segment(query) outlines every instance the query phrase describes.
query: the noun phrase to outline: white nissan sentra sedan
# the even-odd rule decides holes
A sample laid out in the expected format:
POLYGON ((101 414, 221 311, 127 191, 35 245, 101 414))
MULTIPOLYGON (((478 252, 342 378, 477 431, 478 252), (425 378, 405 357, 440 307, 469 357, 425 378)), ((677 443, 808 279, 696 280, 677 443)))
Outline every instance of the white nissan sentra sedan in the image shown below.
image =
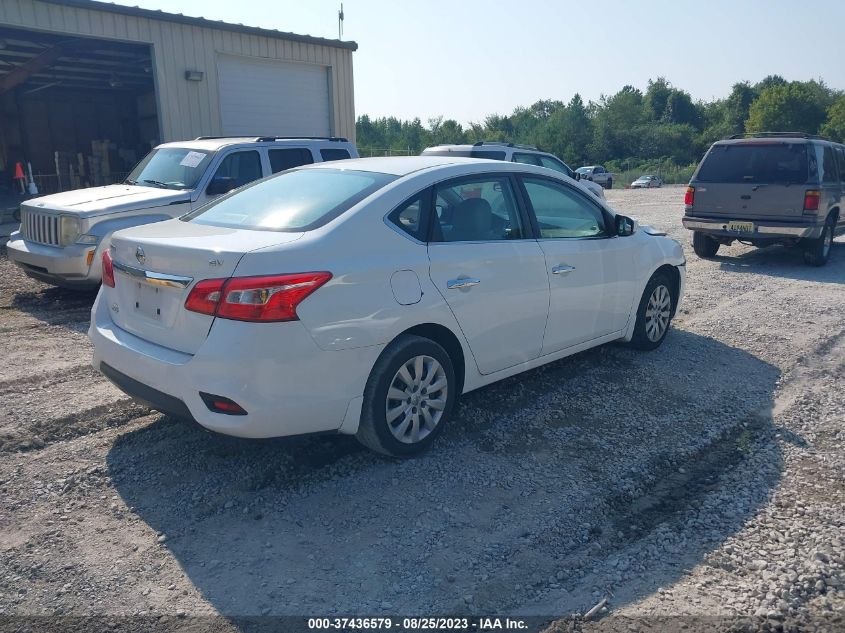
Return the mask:
POLYGON ((94 365, 125 392, 161 411, 197 421, 210 430, 243 437, 268 437, 331 431, 355 435, 367 447, 391 455, 410 455, 427 447, 444 428, 460 394, 589 348, 619 339, 641 349, 654 349, 663 342, 684 290, 685 258, 678 242, 613 211, 562 174, 531 165, 446 157, 401 157, 352 160, 293 169, 246 186, 180 218, 116 232, 103 258, 103 283, 94 306, 89 335, 94 344, 94 365))

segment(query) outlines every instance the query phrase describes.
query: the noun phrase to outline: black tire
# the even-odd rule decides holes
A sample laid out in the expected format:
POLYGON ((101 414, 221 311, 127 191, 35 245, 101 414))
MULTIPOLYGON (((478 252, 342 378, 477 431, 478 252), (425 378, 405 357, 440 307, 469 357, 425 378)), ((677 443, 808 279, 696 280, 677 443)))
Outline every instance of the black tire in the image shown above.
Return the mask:
MULTIPOLYGON (((638 307, 636 315, 636 321, 633 335, 630 345, 636 349, 645 350, 653 350, 660 346, 665 338, 670 328, 676 300, 674 289, 674 285, 666 273, 659 272, 654 274, 647 284, 638 307), (665 309, 669 311, 665 316, 665 324, 656 337, 649 327, 649 318, 646 313, 653 295, 659 296, 658 288, 664 288, 669 302, 665 309)), ((666 312, 661 308, 661 313, 666 312)))
MULTIPOLYGON (((404 334, 388 345, 374 365, 366 385, 360 423, 356 438, 365 446, 377 452, 394 457, 408 457, 426 450, 441 432, 451 416, 457 396, 457 384, 451 359, 446 351, 437 343, 427 338, 404 334), (400 428, 407 417, 416 415, 418 428, 422 431, 424 410, 436 417, 435 410, 425 398, 424 388, 415 393, 418 399, 411 400, 411 393, 407 403, 396 399, 388 399, 388 392, 399 375, 400 368, 419 357, 426 357, 438 362, 446 382, 445 396, 430 402, 444 401, 442 413, 432 429, 425 430, 426 434, 417 441, 401 442, 390 428, 400 428), (399 414, 398 424, 391 425, 387 419, 387 409, 390 402, 396 403, 396 408, 404 406, 404 413, 399 414)), ((413 429, 414 423, 409 421, 407 426, 413 429)), ((437 390, 437 395, 442 396, 442 390, 437 390)), ((435 365, 431 362, 428 369, 435 365)))
POLYGON ((835 231, 835 217, 832 215, 827 218, 820 238, 806 241, 804 249, 804 259, 807 264, 812 266, 819 267, 824 265, 828 262, 829 258, 835 231))
POLYGON ((608 189, 612 189, 613 184, 613 180, 612 179, 608 179, 606 184, 606 188, 608 189))
POLYGON ((715 256, 719 250, 720 244, 718 241, 699 231, 693 231, 693 247, 694 251, 698 257, 707 259, 715 256))

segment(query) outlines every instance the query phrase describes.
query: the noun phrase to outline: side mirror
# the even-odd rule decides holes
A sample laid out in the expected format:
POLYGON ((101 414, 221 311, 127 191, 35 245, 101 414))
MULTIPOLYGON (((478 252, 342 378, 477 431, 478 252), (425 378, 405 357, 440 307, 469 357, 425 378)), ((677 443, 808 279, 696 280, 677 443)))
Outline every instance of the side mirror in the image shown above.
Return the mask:
POLYGON ((615 216, 616 234, 619 236, 629 236, 634 234, 638 229, 638 223, 636 220, 626 216, 620 215, 615 216))
POLYGON ((209 195, 219 195, 227 193, 237 187, 237 183, 234 178, 226 177, 214 177, 208 186, 206 192, 209 195))
POLYGON ((580 181, 581 177, 581 175, 578 171, 574 172, 574 176, 573 176, 576 181, 580 181))

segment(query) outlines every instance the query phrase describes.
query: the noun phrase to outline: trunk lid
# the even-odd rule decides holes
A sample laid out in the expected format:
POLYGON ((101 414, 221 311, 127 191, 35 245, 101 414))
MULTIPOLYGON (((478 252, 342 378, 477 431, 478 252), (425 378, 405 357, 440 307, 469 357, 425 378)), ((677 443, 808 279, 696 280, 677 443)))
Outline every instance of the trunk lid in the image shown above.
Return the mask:
POLYGON ((143 339, 168 348, 191 354, 195 353, 206 338, 214 317, 185 310, 184 303, 191 289, 199 280, 231 277, 245 252, 296 241, 303 233, 246 230, 212 226, 178 220, 171 220, 117 232, 112 238, 112 255, 115 271, 115 288, 103 287, 113 322, 119 327, 143 339))
POLYGON ((812 187, 815 158, 806 142, 745 140, 714 145, 706 155, 690 184, 695 188, 694 204, 688 215, 739 220, 761 220, 784 221, 800 219, 802 215, 805 190, 812 187))

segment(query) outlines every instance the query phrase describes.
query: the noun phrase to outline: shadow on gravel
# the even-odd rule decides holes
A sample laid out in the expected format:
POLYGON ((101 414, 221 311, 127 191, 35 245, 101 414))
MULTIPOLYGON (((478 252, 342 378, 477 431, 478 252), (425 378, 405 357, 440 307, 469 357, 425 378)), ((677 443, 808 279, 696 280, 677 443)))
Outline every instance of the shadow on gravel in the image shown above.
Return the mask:
POLYGON ((765 248, 755 248, 736 257, 718 256, 714 259, 720 262, 720 269, 724 271, 745 273, 751 271, 760 274, 791 279, 831 283, 845 283, 845 246, 840 237, 840 242, 834 242, 828 263, 822 267, 813 267, 806 264, 803 259, 803 254, 800 248, 789 248, 779 245, 770 246, 765 248))
POLYGON ((619 345, 586 352, 467 395, 453 423, 427 455, 398 463, 363 451, 352 438, 328 436, 264 441, 240 440, 206 433, 197 426, 165 418, 119 437, 108 455, 109 474, 117 491, 142 520, 167 538, 162 546, 152 541, 148 548, 166 547, 213 608, 231 618, 260 615, 519 613, 553 618, 584 610, 612 591, 614 609, 672 583, 733 533, 766 502, 780 478, 782 459, 771 414, 779 370, 752 355, 709 338, 675 329, 657 352, 639 353, 619 345))

